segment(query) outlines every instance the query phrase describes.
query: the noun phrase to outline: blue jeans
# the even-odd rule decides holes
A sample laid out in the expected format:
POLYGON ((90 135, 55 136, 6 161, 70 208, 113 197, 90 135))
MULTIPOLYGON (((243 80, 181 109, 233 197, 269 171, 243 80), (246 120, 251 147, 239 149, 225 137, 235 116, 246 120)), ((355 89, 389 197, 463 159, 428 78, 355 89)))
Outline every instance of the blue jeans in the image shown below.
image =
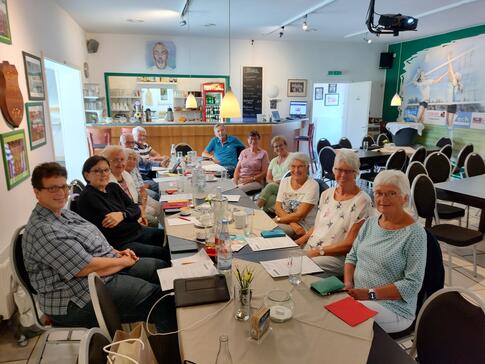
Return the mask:
MULTIPOLYGON (((155 302, 162 296, 162 292, 160 288, 156 270, 166 267, 166 263, 157 259, 147 258, 141 258, 135 265, 116 274, 113 277, 105 286, 118 310, 118 313, 122 323, 141 321, 145 321, 149 311, 155 302)), ((85 307, 79 307, 70 301, 66 315, 49 315, 56 326, 85 327, 87 328, 99 326, 98 325, 91 300, 85 307)), ((151 316, 150 322, 154 323, 159 331, 171 331, 176 329, 176 325, 175 308, 173 300, 173 296, 168 296, 158 303, 151 316)))
POLYGON ((161 259, 170 264, 170 253, 168 247, 163 247, 164 239, 164 229, 143 226, 136 236, 130 242, 121 244, 118 246, 118 250, 131 249, 140 257, 148 257, 161 259))

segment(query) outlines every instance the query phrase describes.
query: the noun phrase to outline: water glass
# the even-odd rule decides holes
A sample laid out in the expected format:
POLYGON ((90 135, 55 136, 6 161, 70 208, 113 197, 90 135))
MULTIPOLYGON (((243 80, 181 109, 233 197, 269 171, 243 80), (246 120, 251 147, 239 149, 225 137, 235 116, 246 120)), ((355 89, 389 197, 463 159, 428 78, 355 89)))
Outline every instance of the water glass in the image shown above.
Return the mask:
POLYGON ((253 229, 254 211, 253 209, 248 209, 250 208, 246 209, 246 223, 244 229, 244 234, 246 237, 250 237, 252 233, 253 229))
POLYGON ((363 150, 366 151, 368 150, 368 141, 363 141, 363 150))
POLYGON ((303 257, 301 251, 294 251, 296 252, 292 252, 288 259, 288 279, 291 285, 297 286, 301 283, 302 279, 301 277, 302 271, 302 265, 303 257))

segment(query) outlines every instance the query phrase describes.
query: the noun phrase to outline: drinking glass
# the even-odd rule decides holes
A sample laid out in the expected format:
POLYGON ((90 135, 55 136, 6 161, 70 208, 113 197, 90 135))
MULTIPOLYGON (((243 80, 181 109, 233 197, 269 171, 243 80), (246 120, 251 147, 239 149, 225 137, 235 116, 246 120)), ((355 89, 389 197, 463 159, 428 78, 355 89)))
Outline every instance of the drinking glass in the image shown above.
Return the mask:
POLYGON ((302 263, 303 257, 301 251, 296 251, 291 253, 288 259, 288 277, 289 283, 295 286, 297 286, 301 283, 302 263))
POLYGON ((246 237, 250 237, 252 233, 253 229, 254 211, 253 209, 248 209, 250 208, 246 209, 246 224, 244 228, 244 234, 246 237))

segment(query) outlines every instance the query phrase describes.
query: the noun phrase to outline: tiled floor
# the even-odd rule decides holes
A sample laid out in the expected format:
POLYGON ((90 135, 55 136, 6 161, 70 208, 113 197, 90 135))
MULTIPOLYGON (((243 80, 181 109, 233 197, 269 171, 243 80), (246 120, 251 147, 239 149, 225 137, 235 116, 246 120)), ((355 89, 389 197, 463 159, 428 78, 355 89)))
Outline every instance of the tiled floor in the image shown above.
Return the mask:
MULTIPOLYGON (((471 249, 461 249, 456 251, 456 255, 452 254, 452 272, 453 286, 465 287, 470 289, 485 300, 485 239, 477 247, 477 277, 473 277, 473 259, 471 249)), ((37 342, 37 338, 30 339, 27 347, 22 348, 18 346, 12 332, 6 322, 0 323, 0 363, 19 364, 25 364, 37 342)), ((477 229, 479 217, 477 210, 472 208, 470 216, 470 228, 477 229)), ((442 247, 446 278, 444 286, 448 286, 449 279, 448 274, 448 256, 445 249, 442 247)), ((410 347, 410 342, 404 342, 403 347, 410 347)), ((459 224, 456 220, 449 222, 459 224)))

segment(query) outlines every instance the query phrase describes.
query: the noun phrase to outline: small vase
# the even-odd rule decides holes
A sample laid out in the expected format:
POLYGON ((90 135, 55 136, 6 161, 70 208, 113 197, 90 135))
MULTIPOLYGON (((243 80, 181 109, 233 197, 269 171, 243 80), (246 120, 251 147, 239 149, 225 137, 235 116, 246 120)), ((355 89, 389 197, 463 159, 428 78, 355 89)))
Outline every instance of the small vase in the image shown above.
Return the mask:
POLYGON ((235 288, 235 308, 236 306, 235 316, 236 320, 245 321, 249 319, 252 294, 252 290, 248 288, 243 289, 241 288, 235 288))

